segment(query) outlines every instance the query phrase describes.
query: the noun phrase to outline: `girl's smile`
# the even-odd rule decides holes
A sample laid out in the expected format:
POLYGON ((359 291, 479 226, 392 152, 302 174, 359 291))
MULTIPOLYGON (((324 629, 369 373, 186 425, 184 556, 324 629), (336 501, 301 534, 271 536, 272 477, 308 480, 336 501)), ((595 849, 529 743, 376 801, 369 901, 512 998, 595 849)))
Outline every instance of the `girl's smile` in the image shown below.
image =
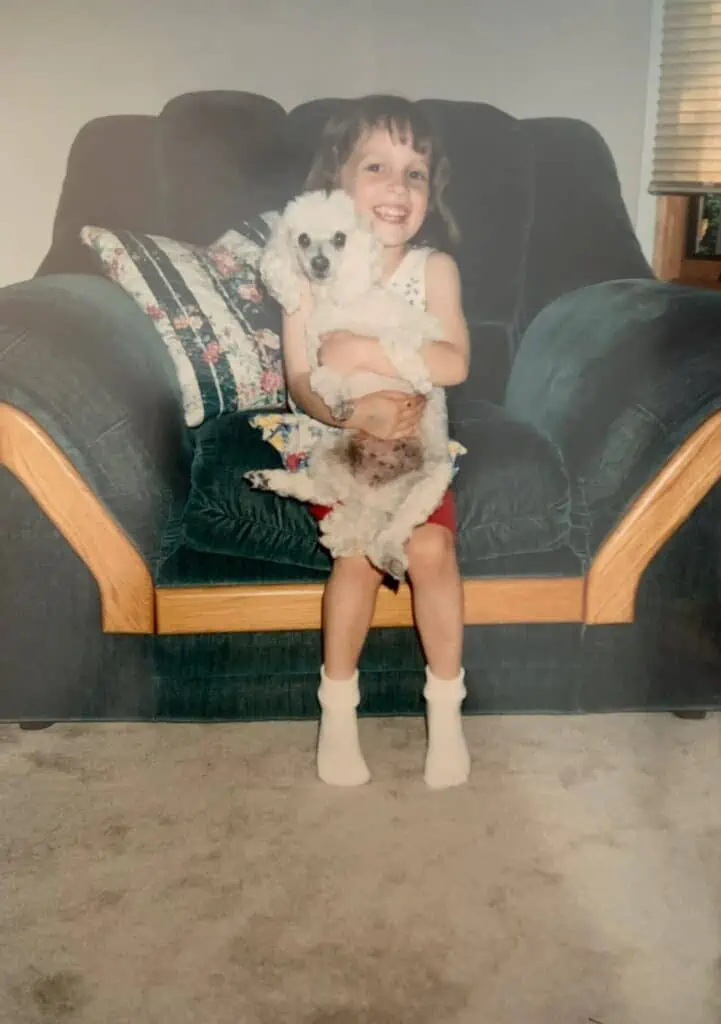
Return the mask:
POLYGON ((408 219, 410 211, 408 206, 404 204, 398 204, 394 205, 388 204, 383 204, 373 208, 374 216, 386 223, 393 224, 404 224, 408 219))
POLYGON ((354 200, 357 212, 369 218, 387 249, 394 250, 393 258, 400 258, 405 247, 421 229, 427 213, 429 198, 429 158, 415 150, 410 139, 404 139, 383 129, 374 129, 362 138, 341 171, 340 184, 354 200))

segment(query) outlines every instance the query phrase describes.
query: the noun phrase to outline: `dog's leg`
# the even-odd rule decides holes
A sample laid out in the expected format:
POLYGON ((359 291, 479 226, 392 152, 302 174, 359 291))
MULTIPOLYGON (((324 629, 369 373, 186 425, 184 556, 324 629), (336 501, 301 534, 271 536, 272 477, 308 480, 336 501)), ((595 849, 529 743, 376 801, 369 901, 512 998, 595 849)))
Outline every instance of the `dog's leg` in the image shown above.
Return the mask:
POLYGON ((320 365, 318 357, 321 336, 335 328, 333 317, 322 303, 312 314, 306 329, 307 354, 310 371, 309 382, 311 388, 325 403, 337 418, 342 418, 343 406, 348 397, 347 381, 345 376, 326 366, 320 365))
POLYGON ((408 536, 413 528, 424 523, 439 506, 452 480, 452 465, 446 457, 436 465, 433 470, 414 486, 394 514, 390 529, 407 532, 408 536))
POLYGON ((344 557, 361 553, 354 538, 349 537, 348 525, 348 519, 344 506, 337 506, 326 516, 319 523, 320 540, 334 558, 344 557))
POLYGON ((431 392, 432 384, 426 363, 416 345, 404 336, 400 338, 391 336, 386 336, 379 339, 382 350, 397 371, 399 376, 410 383, 414 390, 422 395, 431 392))
POLYGON ((429 517, 438 507, 452 479, 452 469, 449 461, 442 461, 431 472, 412 487, 393 516, 390 523, 376 536, 367 553, 369 560, 379 568, 397 579, 403 579, 408 567, 406 545, 414 528, 426 522, 429 517))
POLYGON ((309 381, 310 387, 324 401, 335 417, 342 420, 344 409, 349 396, 347 381, 344 377, 328 367, 321 366, 311 371, 309 381))
POLYGON ((379 338, 381 347, 401 378, 408 381, 418 393, 427 394, 432 391, 432 383, 427 365, 422 355, 422 343, 442 337, 443 327, 439 320, 423 312, 421 319, 394 330, 392 327, 379 338))
POLYGON ((294 498, 304 503, 333 504, 336 499, 324 488, 306 471, 289 472, 281 469, 271 469, 244 473, 244 477, 254 488, 272 491, 279 495, 294 498))
POLYGON ((387 516, 367 507, 362 507, 356 502, 337 506, 320 522, 321 543, 328 549, 334 558, 365 555, 368 548, 387 520, 387 516))

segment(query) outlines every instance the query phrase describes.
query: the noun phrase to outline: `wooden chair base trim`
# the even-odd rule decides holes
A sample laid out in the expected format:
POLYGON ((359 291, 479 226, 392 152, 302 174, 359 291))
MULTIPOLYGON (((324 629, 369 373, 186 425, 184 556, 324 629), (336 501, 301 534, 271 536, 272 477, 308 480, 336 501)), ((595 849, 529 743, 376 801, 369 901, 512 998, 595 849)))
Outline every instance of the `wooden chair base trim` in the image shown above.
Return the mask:
MULTIPOLYGON (((224 586, 177 588, 159 588, 156 592, 156 620, 158 634, 314 630, 321 627, 322 584, 304 585, 224 586)), ((583 578, 506 578, 464 581, 466 624, 537 623, 581 622, 583 613, 583 578)), ((405 627, 413 624, 409 587, 403 585, 397 595, 385 588, 380 591, 372 627, 405 627)))
POLYGON ((121 528, 97 499, 67 458, 45 431, 27 413, 7 404, 0 404, 0 461, 23 485, 92 573, 99 587, 103 630, 109 633, 152 633, 154 629, 154 595, 152 578, 144 561, 121 528))

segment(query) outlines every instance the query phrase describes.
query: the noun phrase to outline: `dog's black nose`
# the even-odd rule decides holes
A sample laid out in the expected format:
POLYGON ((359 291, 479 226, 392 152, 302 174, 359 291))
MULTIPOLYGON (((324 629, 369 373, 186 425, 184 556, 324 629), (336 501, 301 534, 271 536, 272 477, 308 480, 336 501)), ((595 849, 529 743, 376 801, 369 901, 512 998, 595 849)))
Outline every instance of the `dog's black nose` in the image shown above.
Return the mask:
POLYGON ((324 275, 328 272, 330 265, 329 259, 321 253, 314 256, 310 262, 313 271, 320 276, 324 275))

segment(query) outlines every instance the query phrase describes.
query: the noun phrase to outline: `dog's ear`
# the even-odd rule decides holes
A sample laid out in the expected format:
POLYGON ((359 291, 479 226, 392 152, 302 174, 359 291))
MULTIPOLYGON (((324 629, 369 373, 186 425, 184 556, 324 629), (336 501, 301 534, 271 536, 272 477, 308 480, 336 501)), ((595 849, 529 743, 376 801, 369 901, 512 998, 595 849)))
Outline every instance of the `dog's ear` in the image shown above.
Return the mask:
POLYGON ((269 292, 281 305, 287 314, 291 314, 299 308, 301 300, 300 280, 301 276, 294 253, 293 244, 285 218, 281 216, 274 226, 260 259, 259 267, 262 278, 269 292))
POLYGON ((335 286, 336 299, 340 302, 348 302, 366 292, 380 280, 383 267, 383 245, 366 222, 359 219, 358 227, 348 235, 343 256, 342 272, 339 276, 335 286))

